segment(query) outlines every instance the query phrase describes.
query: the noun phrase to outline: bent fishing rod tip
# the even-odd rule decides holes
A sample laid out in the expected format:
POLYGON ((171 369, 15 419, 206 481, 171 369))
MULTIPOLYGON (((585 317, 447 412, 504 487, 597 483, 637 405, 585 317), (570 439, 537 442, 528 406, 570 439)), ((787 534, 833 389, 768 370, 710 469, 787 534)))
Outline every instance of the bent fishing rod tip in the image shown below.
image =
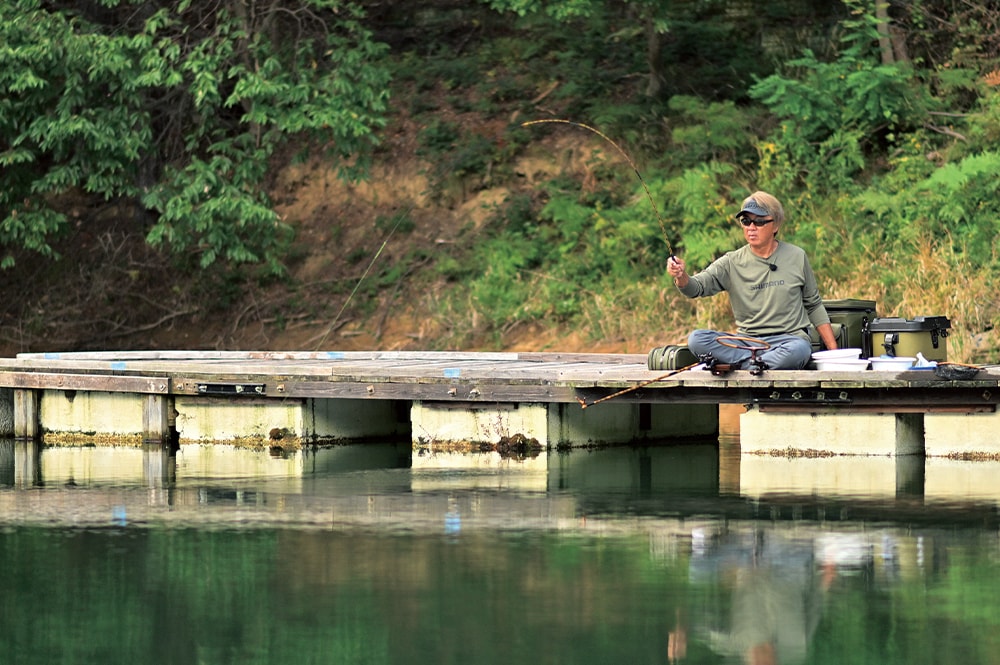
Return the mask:
POLYGON ((617 143, 603 132, 596 128, 580 122, 561 118, 542 118, 520 122, 520 127, 526 127, 541 124, 552 123, 570 125, 590 131, 609 143, 620 154, 633 170, 643 189, 658 222, 668 251, 673 255, 673 248, 669 240, 666 227, 650 191, 636 164, 629 154, 617 143))

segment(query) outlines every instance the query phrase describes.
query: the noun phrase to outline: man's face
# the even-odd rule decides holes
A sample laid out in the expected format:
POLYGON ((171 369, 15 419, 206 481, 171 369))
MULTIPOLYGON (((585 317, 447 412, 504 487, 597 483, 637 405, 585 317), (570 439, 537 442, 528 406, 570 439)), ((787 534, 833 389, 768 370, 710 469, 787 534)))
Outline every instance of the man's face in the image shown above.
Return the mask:
POLYGON ((765 248, 770 246, 775 234, 775 227, 773 223, 773 217, 769 216, 758 216, 751 213, 744 213, 739 219, 742 226, 745 239, 753 248, 765 248))

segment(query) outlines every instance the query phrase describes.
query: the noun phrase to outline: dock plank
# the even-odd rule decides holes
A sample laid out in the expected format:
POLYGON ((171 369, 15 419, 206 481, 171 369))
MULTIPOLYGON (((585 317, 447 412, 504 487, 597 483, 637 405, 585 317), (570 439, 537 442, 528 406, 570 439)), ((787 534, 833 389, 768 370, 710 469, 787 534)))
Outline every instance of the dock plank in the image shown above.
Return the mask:
POLYGON ((108 392, 123 392, 143 394, 169 394, 170 381, 164 377, 121 376, 86 374, 75 374, 32 372, 3 372, 2 377, 2 387, 18 389, 78 390, 108 392))
POLYGON ((268 397, 325 398, 373 398, 411 400, 573 402, 582 395, 597 396, 651 382, 621 399, 654 402, 733 402, 765 399, 769 391, 784 390, 862 392, 872 401, 916 405, 931 398, 951 403, 996 404, 1000 375, 995 368, 984 369, 973 381, 941 381, 930 372, 874 372, 766 371, 758 376, 739 370, 718 377, 700 366, 675 373, 647 369, 646 356, 638 354, 396 351, 345 352, 193 351, 157 351, 30 353, 0 359, 0 387, 149 393, 196 394, 199 384, 264 384, 268 397))

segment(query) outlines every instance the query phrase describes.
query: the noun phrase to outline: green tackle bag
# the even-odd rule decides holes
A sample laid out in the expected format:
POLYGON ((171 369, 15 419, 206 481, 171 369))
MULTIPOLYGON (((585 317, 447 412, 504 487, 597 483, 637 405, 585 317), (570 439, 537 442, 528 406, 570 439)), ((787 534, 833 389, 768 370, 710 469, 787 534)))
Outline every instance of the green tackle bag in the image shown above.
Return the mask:
POLYGON ((669 370, 677 370, 697 363, 698 359, 693 352, 690 351, 686 345, 671 345, 652 349, 648 354, 647 363, 650 370, 658 371, 669 370))

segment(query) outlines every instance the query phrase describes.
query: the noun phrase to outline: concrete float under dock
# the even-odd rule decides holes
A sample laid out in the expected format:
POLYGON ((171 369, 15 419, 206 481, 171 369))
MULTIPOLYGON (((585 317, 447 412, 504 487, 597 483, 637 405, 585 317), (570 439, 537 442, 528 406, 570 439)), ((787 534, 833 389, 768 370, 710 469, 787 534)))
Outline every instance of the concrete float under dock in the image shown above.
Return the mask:
POLYGON ((756 377, 743 370, 718 377, 700 367, 674 373, 648 370, 645 354, 402 352, 316 352, 110 351, 30 354, 0 360, 0 435, 59 442, 135 442, 218 443, 288 447, 327 442, 352 442, 409 436, 413 446, 473 446, 517 440, 544 448, 635 443, 718 436, 720 404, 746 404, 739 421, 742 453, 766 454, 1000 457, 999 374, 985 369, 971 380, 945 381, 926 371, 767 371, 756 377))

